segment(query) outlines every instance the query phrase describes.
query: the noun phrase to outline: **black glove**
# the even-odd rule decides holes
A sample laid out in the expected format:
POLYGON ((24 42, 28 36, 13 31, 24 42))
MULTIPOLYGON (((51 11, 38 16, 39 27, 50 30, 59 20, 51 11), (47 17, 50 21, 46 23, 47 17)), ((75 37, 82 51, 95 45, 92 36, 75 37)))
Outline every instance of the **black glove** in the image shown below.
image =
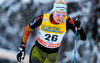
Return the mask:
POLYGON ((80 28, 81 22, 78 18, 76 18, 74 19, 75 25, 77 28, 80 28))
POLYGON ((25 47, 26 45, 25 44, 21 44, 21 46, 19 48, 19 52, 17 54, 17 61, 20 62, 22 61, 20 60, 24 60, 25 56, 25 47))

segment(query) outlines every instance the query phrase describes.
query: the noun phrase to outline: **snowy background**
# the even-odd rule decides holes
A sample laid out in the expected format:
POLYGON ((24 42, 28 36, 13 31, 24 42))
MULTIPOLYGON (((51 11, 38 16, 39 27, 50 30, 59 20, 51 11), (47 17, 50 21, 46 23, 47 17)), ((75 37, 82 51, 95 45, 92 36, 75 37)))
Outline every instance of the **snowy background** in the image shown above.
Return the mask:
MULTIPOLYGON (((44 13, 48 13, 52 10, 53 4, 56 1, 54 0, 0 0, 0 63, 17 63, 16 56, 16 55, 18 51, 18 47, 20 46, 21 40, 22 35, 26 25, 36 17, 44 13)), ((85 41, 77 40, 77 49, 76 62, 79 63, 100 63, 100 0, 65 0, 68 6, 67 12, 68 10, 68 16, 70 16, 72 18, 79 17, 82 23, 82 27, 83 27, 87 35, 87 40, 85 41)), ((74 54, 73 50, 74 48, 74 34, 73 32, 69 30, 67 34, 65 36, 60 49, 59 52, 58 59, 58 63, 75 63, 73 62, 74 54)), ((27 54, 25 58, 27 58, 21 63, 28 63, 29 52, 30 52, 32 46, 34 45, 34 41, 36 40, 37 36, 38 28, 35 28, 30 34, 27 42, 26 53, 27 54)))

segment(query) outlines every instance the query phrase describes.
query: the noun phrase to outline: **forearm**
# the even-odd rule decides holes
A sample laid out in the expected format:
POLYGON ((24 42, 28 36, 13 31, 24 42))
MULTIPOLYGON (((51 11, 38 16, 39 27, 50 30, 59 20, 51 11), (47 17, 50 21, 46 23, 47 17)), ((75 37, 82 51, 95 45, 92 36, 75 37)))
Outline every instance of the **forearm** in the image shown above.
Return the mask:
POLYGON ((77 32, 79 32, 78 36, 79 36, 81 40, 86 40, 86 34, 83 29, 82 26, 79 31, 77 32))
POLYGON ((20 61, 23 60, 25 56, 25 50, 26 44, 28 37, 30 31, 32 30, 29 26, 28 24, 25 29, 23 34, 21 43, 19 49, 19 53, 18 51, 17 58, 18 62, 22 62, 20 61))
MULTIPOLYGON (((86 40, 86 34, 81 26, 80 29, 77 30, 77 37, 82 40, 86 40)), ((72 29, 72 30, 75 34, 75 25, 72 29)))
POLYGON ((27 43, 28 35, 29 37, 29 33, 32 29, 28 26, 30 25, 27 25, 24 31, 22 38, 22 43, 26 44, 27 43))
POLYGON ((79 39, 84 40, 86 40, 86 34, 83 29, 83 28, 79 26, 81 24, 77 22, 79 21, 77 21, 75 22, 74 20, 69 17, 67 21, 67 30, 70 29, 75 33, 75 27, 78 27, 78 32, 77 30, 78 33, 77 34, 79 39))

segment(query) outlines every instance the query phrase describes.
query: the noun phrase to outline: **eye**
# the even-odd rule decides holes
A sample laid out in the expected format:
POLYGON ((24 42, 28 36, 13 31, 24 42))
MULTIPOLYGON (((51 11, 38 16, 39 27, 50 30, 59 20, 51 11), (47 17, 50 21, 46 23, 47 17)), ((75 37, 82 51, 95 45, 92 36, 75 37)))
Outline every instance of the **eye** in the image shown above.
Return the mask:
POLYGON ((57 13, 55 15, 59 17, 61 15, 57 13))
POLYGON ((61 15, 63 17, 66 15, 61 15))
POLYGON ((57 16, 60 16, 60 14, 57 14, 57 16))

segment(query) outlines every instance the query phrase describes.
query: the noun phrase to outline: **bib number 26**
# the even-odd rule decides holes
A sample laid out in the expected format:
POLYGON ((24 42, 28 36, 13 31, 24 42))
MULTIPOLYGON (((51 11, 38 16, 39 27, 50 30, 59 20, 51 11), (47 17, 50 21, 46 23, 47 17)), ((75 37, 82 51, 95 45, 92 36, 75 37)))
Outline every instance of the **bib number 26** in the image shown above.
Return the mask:
POLYGON ((57 41, 58 37, 58 35, 54 35, 46 34, 45 37, 46 40, 51 41, 57 41))

